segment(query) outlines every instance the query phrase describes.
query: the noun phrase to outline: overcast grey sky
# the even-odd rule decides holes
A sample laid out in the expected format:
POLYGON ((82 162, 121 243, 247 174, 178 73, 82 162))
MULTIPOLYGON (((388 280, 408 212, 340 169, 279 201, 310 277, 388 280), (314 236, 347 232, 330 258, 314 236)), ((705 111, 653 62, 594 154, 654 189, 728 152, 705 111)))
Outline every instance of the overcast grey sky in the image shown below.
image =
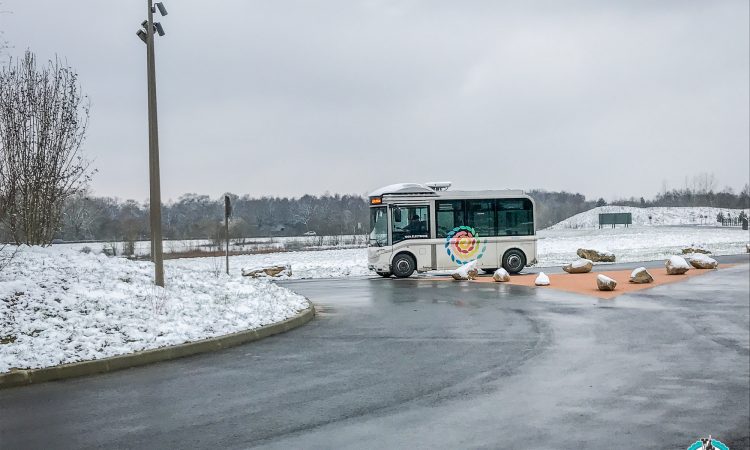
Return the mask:
MULTIPOLYGON (((157 40, 157 70, 163 199, 191 192, 218 195, 226 191, 256 195, 297 195, 322 192, 361 193, 394 182, 448 180, 457 188, 529 188, 563 189, 606 198, 653 195, 663 187, 683 187, 685 178, 704 171, 715 174, 720 184, 739 189, 750 179, 750 41, 748 1, 444 1, 227 1, 165 0, 169 15, 161 20, 168 35, 157 40)), ((76 68, 93 107, 86 149, 99 171, 91 184, 96 194, 144 200, 148 195, 145 47, 134 33, 145 16, 145 0, 3 0, 0 28, 18 56, 28 47, 45 60, 57 53, 76 68)))

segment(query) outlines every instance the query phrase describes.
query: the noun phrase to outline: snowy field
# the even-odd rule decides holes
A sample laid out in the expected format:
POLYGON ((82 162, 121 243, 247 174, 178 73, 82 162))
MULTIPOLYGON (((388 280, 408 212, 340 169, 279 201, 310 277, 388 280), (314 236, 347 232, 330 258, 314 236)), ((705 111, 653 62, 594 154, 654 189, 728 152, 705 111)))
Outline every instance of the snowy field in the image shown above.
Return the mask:
MULTIPOLYGON (((583 247, 614 252, 618 262, 665 259, 674 254, 681 254, 682 248, 692 245, 702 245, 718 255, 745 253, 745 246, 750 240, 750 232, 735 228, 687 226, 683 227, 657 227, 651 226, 626 228, 621 226, 617 228, 589 229, 546 229, 538 232, 538 267, 545 267, 562 265, 576 259, 576 249, 583 247)), ((289 264, 292 268, 292 278, 329 278, 374 275, 367 268, 366 248, 323 251, 307 251, 235 256, 230 258, 231 274, 239 275, 241 269, 276 265, 289 264)), ((224 257, 171 260, 166 262, 167 267, 184 267, 206 272, 214 271, 224 263, 224 257)))
MULTIPOLYGON (((598 228, 598 217, 600 213, 632 213, 632 226, 676 226, 695 225, 718 226, 716 219, 720 212, 725 217, 737 218, 743 209, 735 209, 704 207, 656 207, 644 208, 620 206, 602 206, 578 214, 547 228, 551 230, 591 228, 598 228)), ((749 214, 750 210, 745 209, 745 215, 749 214)))
POLYGON ((49 248, 23 248, 16 255, 11 265, 0 272, 0 373, 16 368, 35 368, 118 355, 217 336, 270 324, 294 316, 309 305, 304 298, 268 281, 226 276, 220 271, 207 270, 202 264, 167 266, 166 290, 153 285, 153 265, 147 262, 135 262, 120 258, 111 258, 101 254, 85 254, 78 251, 53 246, 49 248))
POLYGON ((583 247, 609 251, 615 254, 618 262, 628 262, 665 259, 674 254, 681 254, 684 247, 697 245, 705 247, 715 255, 722 255, 746 253, 745 245, 750 241, 750 232, 735 228, 688 226, 677 227, 633 226, 626 228, 618 225, 618 228, 570 229, 549 229, 538 231, 538 250, 539 267, 562 265, 576 258, 576 249, 583 247))

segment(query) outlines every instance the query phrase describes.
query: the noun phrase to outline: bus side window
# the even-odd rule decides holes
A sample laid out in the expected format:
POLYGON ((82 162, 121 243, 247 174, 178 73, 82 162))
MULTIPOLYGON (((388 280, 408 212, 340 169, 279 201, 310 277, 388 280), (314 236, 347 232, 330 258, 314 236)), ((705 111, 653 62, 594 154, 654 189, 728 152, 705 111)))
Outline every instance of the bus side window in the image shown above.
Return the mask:
POLYGON ((497 199, 497 215, 498 235, 503 236, 534 235, 533 216, 533 207, 531 201, 527 199, 497 199))
POLYGON ((496 228, 495 219, 495 203, 492 199, 483 200, 467 200, 467 224, 475 230, 479 236, 494 236, 496 228))
POLYGON ((443 238, 456 227, 463 225, 465 225, 464 214, 464 201, 460 200, 444 200, 435 202, 436 214, 436 222, 437 238, 443 238))

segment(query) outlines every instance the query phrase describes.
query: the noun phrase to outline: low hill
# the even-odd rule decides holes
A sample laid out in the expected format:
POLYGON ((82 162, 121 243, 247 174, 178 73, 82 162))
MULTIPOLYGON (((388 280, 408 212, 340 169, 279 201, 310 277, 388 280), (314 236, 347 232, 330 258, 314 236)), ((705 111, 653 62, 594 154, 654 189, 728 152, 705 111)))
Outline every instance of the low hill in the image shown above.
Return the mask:
MULTIPOLYGON (((716 218, 720 212, 726 217, 738 217, 742 209, 734 209, 707 207, 649 207, 645 208, 622 206, 602 206, 580 213, 551 226, 547 229, 569 229, 592 228, 598 227, 600 213, 632 213, 633 226, 667 226, 690 225, 719 225, 716 218)), ((746 209, 745 214, 750 211, 746 209)))

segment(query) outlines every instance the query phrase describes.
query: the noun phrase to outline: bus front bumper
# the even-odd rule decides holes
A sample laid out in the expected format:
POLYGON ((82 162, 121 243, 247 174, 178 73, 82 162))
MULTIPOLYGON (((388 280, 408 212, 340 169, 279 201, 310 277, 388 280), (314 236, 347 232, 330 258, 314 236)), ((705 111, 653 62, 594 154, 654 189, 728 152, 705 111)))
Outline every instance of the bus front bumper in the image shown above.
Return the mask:
POLYGON ((390 250, 368 249, 368 269, 378 272, 382 272, 387 273, 391 271, 390 260, 390 250))

